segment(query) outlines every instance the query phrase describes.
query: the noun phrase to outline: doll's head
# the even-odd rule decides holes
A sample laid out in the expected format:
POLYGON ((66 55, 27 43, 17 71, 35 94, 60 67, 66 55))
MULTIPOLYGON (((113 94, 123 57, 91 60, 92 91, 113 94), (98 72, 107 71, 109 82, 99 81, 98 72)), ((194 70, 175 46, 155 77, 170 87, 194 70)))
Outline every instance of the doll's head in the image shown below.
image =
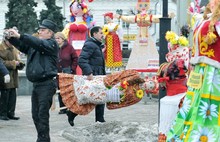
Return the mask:
POLYGON ((149 10, 150 6, 150 0, 138 0, 137 5, 137 10, 141 12, 149 10))
POLYGON ((107 12, 109 13, 105 13, 104 16, 105 19, 107 23, 108 23, 112 22, 113 18, 113 13, 111 12, 107 12))
MULTIPOLYGON (((88 10, 88 7, 85 1, 86 0, 72 0, 71 4, 70 5, 70 11, 71 15, 70 22, 74 22, 76 21, 76 17, 82 17, 83 19, 83 21, 85 21, 89 27, 92 25, 93 17, 91 13, 90 14, 90 10, 88 10)), ((89 2, 91 2, 94 0, 89 0, 89 2)))
POLYGON ((87 13, 88 8, 87 10, 87 4, 83 1, 85 0, 73 0, 71 4, 70 5, 70 11, 71 15, 76 17, 81 16, 82 16, 86 13, 87 13))
POLYGON ((145 81, 142 85, 141 83, 141 89, 145 90, 147 94, 148 93, 157 94, 159 93, 159 84, 156 76, 154 77, 146 77, 145 81))

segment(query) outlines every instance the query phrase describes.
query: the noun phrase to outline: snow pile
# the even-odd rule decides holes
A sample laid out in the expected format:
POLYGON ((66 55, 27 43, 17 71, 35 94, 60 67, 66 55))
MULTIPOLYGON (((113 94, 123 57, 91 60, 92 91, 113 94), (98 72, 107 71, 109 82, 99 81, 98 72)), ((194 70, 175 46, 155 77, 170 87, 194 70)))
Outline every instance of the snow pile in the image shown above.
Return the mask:
POLYGON ((158 130, 158 126, 157 124, 151 125, 146 124, 148 123, 130 122, 113 121, 111 122, 99 123, 95 123, 95 124, 83 127, 72 127, 71 129, 65 130, 63 131, 62 136, 72 142, 157 142, 158 130))

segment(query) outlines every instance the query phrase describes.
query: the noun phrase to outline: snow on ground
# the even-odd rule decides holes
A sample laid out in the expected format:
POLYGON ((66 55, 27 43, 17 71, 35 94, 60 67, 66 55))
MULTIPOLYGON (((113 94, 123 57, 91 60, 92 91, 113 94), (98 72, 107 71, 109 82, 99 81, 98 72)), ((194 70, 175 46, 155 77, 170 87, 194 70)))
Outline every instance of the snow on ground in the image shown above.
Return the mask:
POLYGON ((80 127, 72 127, 72 129, 65 130, 62 132, 62 136, 72 142, 157 142, 158 130, 158 125, 156 124, 150 125, 144 122, 127 122, 117 121, 113 121, 111 122, 99 123, 95 123, 91 125, 80 127))

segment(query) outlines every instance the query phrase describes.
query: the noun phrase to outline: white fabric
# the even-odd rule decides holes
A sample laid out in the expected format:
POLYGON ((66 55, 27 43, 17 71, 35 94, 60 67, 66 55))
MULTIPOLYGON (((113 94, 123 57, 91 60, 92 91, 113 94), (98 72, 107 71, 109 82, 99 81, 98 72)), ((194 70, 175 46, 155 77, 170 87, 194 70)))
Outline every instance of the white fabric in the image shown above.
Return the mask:
POLYGON ((75 75, 74 78, 74 83, 73 81, 75 95, 76 95, 79 105, 91 103, 94 104, 103 104, 107 102, 120 102, 120 96, 124 94, 118 89, 120 84, 120 83, 117 84, 110 89, 107 89, 104 84, 103 82, 103 78, 106 76, 95 76, 94 75, 93 80, 87 80, 86 76, 79 75, 75 75))
POLYGON ((217 23, 216 21, 215 27, 216 31, 220 37, 220 21, 218 21, 217 23))
POLYGON ((10 75, 8 74, 4 76, 4 83, 9 83, 10 81, 10 75))
POLYGON ((93 80, 88 80, 87 81, 86 76, 76 75, 74 77, 74 82, 73 82, 75 94, 78 100, 78 103, 81 104, 93 103, 94 104, 102 104, 106 103, 107 99, 106 94, 107 89, 104 84, 103 81, 104 76, 94 76, 93 80))
POLYGON ((160 117, 159 128, 159 132, 163 133, 164 134, 168 134, 166 133, 170 130, 171 126, 172 123, 175 118, 177 113, 179 109, 178 106, 180 102, 180 101, 185 95, 185 93, 182 93, 177 95, 171 96, 167 96, 163 97, 160 101, 160 117))
POLYGON ((106 91, 107 97, 107 102, 120 102, 120 94, 122 94, 118 88, 119 87, 114 87, 106 91))

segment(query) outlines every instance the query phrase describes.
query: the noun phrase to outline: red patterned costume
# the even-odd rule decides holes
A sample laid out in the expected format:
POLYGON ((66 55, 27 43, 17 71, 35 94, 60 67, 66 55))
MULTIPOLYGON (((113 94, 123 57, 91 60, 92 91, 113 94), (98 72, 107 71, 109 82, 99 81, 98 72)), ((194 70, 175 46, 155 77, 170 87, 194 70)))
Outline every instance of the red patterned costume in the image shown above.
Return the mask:
POLYGON ((104 25, 103 30, 104 34, 106 35, 105 40, 106 49, 105 54, 106 67, 112 68, 113 67, 118 67, 122 66, 122 56, 121 45, 123 33, 121 29, 118 24, 113 23, 112 21, 113 17, 113 13, 106 13, 104 16, 107 22, 108 23, 104 25))

